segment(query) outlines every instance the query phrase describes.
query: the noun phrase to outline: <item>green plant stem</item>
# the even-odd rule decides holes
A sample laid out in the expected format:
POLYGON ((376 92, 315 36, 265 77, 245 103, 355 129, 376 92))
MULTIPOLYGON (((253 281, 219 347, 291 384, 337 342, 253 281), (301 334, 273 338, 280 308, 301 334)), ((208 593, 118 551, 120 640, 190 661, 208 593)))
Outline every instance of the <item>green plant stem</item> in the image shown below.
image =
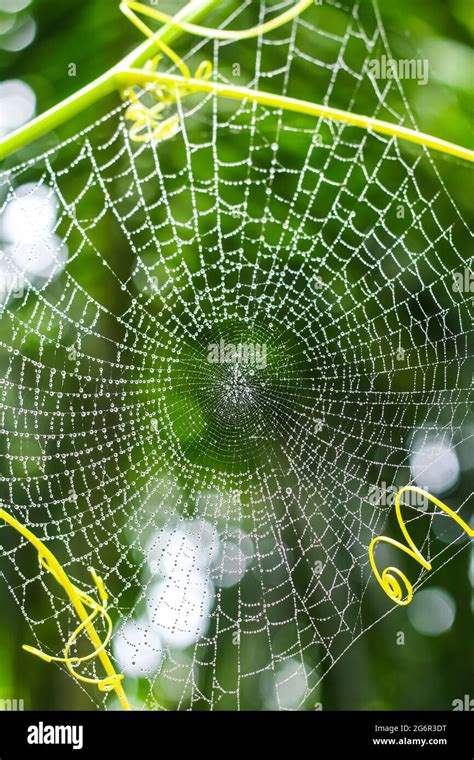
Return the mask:
POLYGON ((224 98, 258 103, 273 108, 277 108, 343 123, 416 144, 469 161, 474 163, 474 151, 430 135, 405 127, 368 116, 294 98, 278 94, 231 85, 226 85, 194 78, 186 79, 180 76, 134 69, 116 72, 117 89, 123 89, 136 85, 144 86, 149 83, 164 84, 172 90, 190 92, 208 93, 224 98))
MULTIPOLYGON (((0 159, 4 159, 16 151, 27 146, 37 139, 58 127, 99 100, 117 89, 117 83, 116 74, 132 67, 141 67, 158 51, 154 40, 149 39, 142 43, 123 59, 114 66, 92 82, 47 111, 0 140, 0 159)), ((219 0, 191 0, 176 16, 177 20, 193 23, 198 21, 218 4, 219 0)), ((183 32, 179 27, 167 25, 163 27, 157 32, 156 37, 169 44, 173 43, 183 32)))

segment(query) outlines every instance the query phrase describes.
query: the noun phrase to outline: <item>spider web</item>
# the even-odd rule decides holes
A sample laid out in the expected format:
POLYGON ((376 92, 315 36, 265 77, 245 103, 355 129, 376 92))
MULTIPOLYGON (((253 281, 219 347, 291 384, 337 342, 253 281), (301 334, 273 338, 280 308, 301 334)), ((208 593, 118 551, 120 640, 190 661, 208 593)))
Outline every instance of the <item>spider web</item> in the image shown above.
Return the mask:
MULTIPOLYGON (((177 135, 163 142, 131 142, 125 103, 45 154, 6 169, 2 176, 2 315, 0 327, 2 460, 1 503, 48 545, 81 588, 91 588, 86 568, 93 565, 108 587, 115 627, 110 651, 135 706, 152 708, 237 709, 241 707, 312 708, 321 700, 321 680, 353 642, 393 608, 370 572, 367 551, 372 536, 395 530, 386 502, 369 498, 374 483, 401 486, 415 480, 420 486, 444 457, 454 457, 473 437, 472 296, 453 288, 453 273, 468 269, 471 236, 428 151, 341 124, 209 96, 188 96, 176 104, 181 126, 177 135)), ((192 70, 206 57, 212 61, 216 81, 238 84, 322 102, 415 127, 399 80, 375 81, 366 62, 389 51, 375 7, 330 2, 316 7, 266 38, 243 43, 198 41, 185 57, 192 70)), ((3 525, 1 572, 30 625, 38 647, 57 655, 77 623, 62 592, 38 566, 31 547, 3 525)), ((406 507, 418 546, 438 569, 465 546, 446 518, 416 507, 406 507)), ((242 2, 221 25, 241 28, 266 20, 292 3, 259 4, 242 2)), ((470 491, 464 477, 450 504, 465 517, 470 491)), ((380 567, 405 560, 380 548, 380 567)), ((415 588, 432 577, 408 565, 415 588)), ((93 702, 115 706, 95 689, 87 690, 93 702)))

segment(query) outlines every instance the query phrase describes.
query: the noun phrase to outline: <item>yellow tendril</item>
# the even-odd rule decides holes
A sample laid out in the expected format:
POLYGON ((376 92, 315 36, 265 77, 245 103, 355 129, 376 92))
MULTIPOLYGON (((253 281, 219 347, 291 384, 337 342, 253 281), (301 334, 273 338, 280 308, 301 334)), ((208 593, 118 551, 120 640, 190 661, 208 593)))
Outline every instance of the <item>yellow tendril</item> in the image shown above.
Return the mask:
POLYGON ((75 679, 83 683, 97 686, 101 692, 115 691, 124 710, 131 710, 121 682, 125 676, 116 672, 106 650, 113 632, 113 623, 107 611, 108 595, 103 581, 91 567, 89 569, 99 597, 98 601, 71 582, 61 565, 49 549, 28 529, 2 508, 0 510, 0 517, 31 543, 37 551, 40 567, 47 571, 65 591, 81 621, 67 640, 62 657, 51 656, 32 646, 23 645, 24 650, 47 662, 60 662, 65 664, 68 670, 75 679), (75 667, 98 657, 108 675, 103 678, 92 678, 84 676, 77 672, 75 667), (94 646, 92 653, 79 657, 70 655, 71 648, 82 632, 86 632, 94 646), (100 615, 106 623, 107 633, 103 641, 94 626, 94 621, 100 615))
MULTIPOLYGON (((123 0, 120 5, 120 10, 145 34, 152 39, 156 36, 136 14, 138 13, 191 34, 205 38, 233 41, 253 38, 262 35, 279 28, 300 15, 313 4, 315 0, 300 0, 291 8, 269 21, 244 30, 238 30, 218 29, 194 24, 179 20, 172 16, 142 3, 131 0, 123 0)), ((172 54, 168 56, 174 60, 173 56, 179 57, 170 49, 166 48, 172 54)), ((161 49, 164 49, 163 43, 157 40, 161 49)))
MULTIPOLYGON (((178 112, 165 119, 165 113, 167 109, 176 103, 178 90, 170 88, 161 83, 148 85, 146 92, 154 98, 156 102, 153 106, 147 106, 140 98, 133 87, 125 89, 122 94, 125 99, 129 100, 131 104, 124 115, 126 119, 134 122, 129 131, 130 137, 134 142, 159 142, 170 138, 180 131, 180 120, 178 112)), ((212 72, 212 67, 209 61, 203 61, 197 69, 194 79, 198 81, 208 81, 212 72)), ((157 56, 145 67, 145 71, 155 71, 161 56, 157 56)), ((181 96, 187 96, 191 91, 184 86, 180 91, 181 96)))
POLYGON ((181 57, 168 45, 156 36, 156 34, 137 14, 148 17, 163 24, 167 24, 188 33, 205 38, 234 41, 248 39, 267 33, 280 27, 297 17, 312 4, 314 0, 301 0, 288 10, 282 13, 270 21, 244 30, 221 30, 193 24, 182 21, 156 9, 131 0, 124 0, 120 5, 120 9, 129 20, 148 38, 154 40, 161 53, 146 65, 144 70, 149 72, 154 71, 163 55, 167 56, 178 68, 184 80, 184 86, 172 88, 161 83, 151 84, 145 91, 157 101, 153 106, 147 106, 133 88, 123 89, 122 96, 131 103, 125 114, 126 120, 132 121, 133 125, 129 130, 130 139, 136 142, 159 142, 170 138, 177 134, 181 128, 179 114, 176 113, 165 119, 165 111, 176 103, 178 96, 185 97, 195 90, 195 82, 208 82, 212 73, 212 64, 206 60, 201 63, 193 78, 188 67, 181 57), (187 89, 186 82, 193 79, 193 86, 187 89))
POLYGON ((410 492, 417 493, 434 504, 451 517, 464 531, 470 538, 474 537, 474 530, 457 514, 437 498, 420 488, 413 486, 405 486, 397 492, 395 502, 395 510, 398 523, 405 539, 407 546, 392 538, 384 536, 375 537, 371 542, 369 548, 369 557, 372 569, 377 580, 389 598, 397 604, 403 606, 407 605, 413 600, 413 587, 405 573, 398 568, 393 566, 386 567, 380 575, 376 565, 374 555, 375 546, 380 542, 388 544, 399 549, 416 561, 427 571, 432 571, 432 566, 423 556, 414 543, 408 531, 401 513, 401 498, 403 493, 410 492))

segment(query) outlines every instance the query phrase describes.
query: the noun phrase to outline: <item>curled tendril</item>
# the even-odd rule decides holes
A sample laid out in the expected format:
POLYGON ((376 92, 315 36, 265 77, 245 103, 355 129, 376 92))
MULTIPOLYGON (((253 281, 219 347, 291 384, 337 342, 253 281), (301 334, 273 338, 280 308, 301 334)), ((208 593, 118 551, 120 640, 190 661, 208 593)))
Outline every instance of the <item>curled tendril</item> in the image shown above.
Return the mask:
MULTIPOLYGON (((95 572, 93 568, 88 568, 97 589, 100 600, 99 602, 75 585, 73 585, 74 590, 84 607, 91 610, 90 614, 81 622, 69 637, 64 648, 64 656, 60 657, 51 656, 34 647, 23 645, 24 650, 47 662, 63 662, 73 677, 80 682, 97 686, 100 691, 107 692, 115 689, 117 683, 124 678, 123 674, 116 674, 101 678, 89 678, 78 673, 75 666, 95 659, 109 644, 113 630, 113 623, 106 609, 108 601, 108 596, 103 581, 95 572), (105 639, 96 644, 93 650, 87 655, 77 657, 70 654, 72 647, 83 631, 87 631, 99 615, 103 617, 107 625, 107 633, 105 639)), ((43 554, 39 553, 39 562, 41 567, 51 574, 56 581, 61 584, 61 580, 57 573, 48 560, 43 554)))
MULTIPOLYGON (((129 131, 130 138, 135 142, 158 142, 169 139, 178 133, 181 127, 179 114, 176 112, 166 118, 166 112, 177 104, 178 91, 159 83, 148 86, 143 94, 138 95, 134 88, 129 88, 123 91, 123 97, 129 101, 130 105, 125 114, 125 119, 134 122, 129 131), (154 105, 148 107, 142 100, 144 95, 151 96, 155 101, 154 105)), ((197 69, 194 79, 208 81, 212 73, 212 65, 207 61, 203 61, 197 69)), ((144 69, 150 71, 155 71, 161 56, 156 56, 144 69)), ((191 91, 182 86, 179 91, 180 97, 186 97, 191 91)))
MULTIPOLYGON (((120 10, 145 36, 154 41, 161 53, 145 66, 144 70, 155 71, 159 60, 165 55, 180 71, 183 81, 179 88, 174 88, 158 83, 149 86, 138 94, 133 86, 122 91, 122 96, 131 103, 124 117, 133 123, 129 130, 130 139, 135 142, 158 142, 169 139, 181 130, 180 118, 177 110, 169 117, 165 116, 166 111, 176 104, 178 97, 185 97, 196 89, 186 87, 186 82, 191 80, 191 72, 183 59, 154 32, 139 16, 144 16, 194 35, 204 38, 234 41, 249 39, 276 29, 297 17, 312 4, 314 0, 299 0, 293 7, 277 16, 270 21, 244 30, 220 30, 189 23, 177 17, 171 16, 156 9, 132 0, 124 0, 120 5, 120 10), (151 106, 146 105, 143 100, 146 95, 154 97, 155 103, 151 106)), ((212 73, 212 64, 206 60, 199 65, 193 81, 208 81, 212 73)))
POLYGON ((4 509, 0 509, 0 518, 13 528, 23 537, 34 546, 38 553, 40 568, 50 574, 66 593, 81 621, 67 640, 61 657, 51 656, 34 647, 23 645, 24 650, 47 662, 55 662, 64 663, 73 677, 83 683, 97 686, 101 692, 115 691, 124 710, 131 710, 121 683, 124 676, 116 672, 106 650, 111 639, 113 630, 113 622, 107 611, 108 595, 103 581, 92 568, 89 568, 98 596, 98 600, 74 584, 54 555, 31 530, 21 523, 4 509), (107 674, 104 678, 86 677, 76 671, 77 666, 95 659, 100 660, 107 674), (80 657, 71 655, 72 647, 83 632, 87 634, 93 645, 93 650, 88 654, 80 657), (100 615, 106 625, 107 632, 103 641, 93 624, 100 615))
POLYGON ((382 573, 382 586, 389 597, 393 600, 400 604, 406 604, 410 603, 413 597, 413 589, 412 585, 404 573, 400 569, 393 566, 391 566, 384 569, 382 573), (402 581, 405 587, 406 597, 404 600, 404 593, 398 578, 402 581))
POLYGON ((414 543, 408 531, 401 513, 401 498, 403 493, 410 492, 416 493, 435 505, 452 518, 465 532, 470 538, 474 537, 474 530, 458 515, 446 505, 438 499, 422 489, 414 486, 405 486, 397 492, 395 502, 395 509, 398 523, 407 544, 405 544, 386 536, 375 537, 371 542, 369 548, 369 557, 372 569, 377 580, 384 591, 391 600, 401 606, 406 606, 412 601, 414 593, 412 584, 403 571, 393 566, 386 567, 381 574, 376 566, 374 554, 377 543, 384 543, 396 547, 415 560, 427 571, 431 571, 432 566, 423 556, 414 543))

